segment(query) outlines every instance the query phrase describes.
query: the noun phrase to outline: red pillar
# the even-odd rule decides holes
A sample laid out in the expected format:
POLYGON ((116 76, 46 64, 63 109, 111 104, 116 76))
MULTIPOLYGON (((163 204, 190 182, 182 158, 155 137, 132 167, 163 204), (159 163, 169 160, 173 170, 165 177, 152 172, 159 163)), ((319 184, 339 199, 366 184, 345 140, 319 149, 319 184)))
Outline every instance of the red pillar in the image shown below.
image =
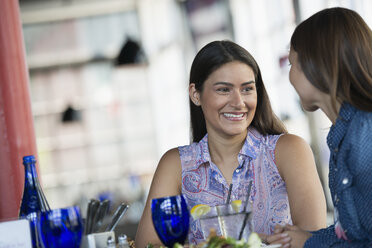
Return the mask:
POLYGON ((31 154, 37 155, 35 136, 31 106, 28 72, 25 57, 25 52, 19 6, 18 0, 0 0, 0 221, 17 218, 24 185, 24 170, 22 164, 22 157, 31 154))

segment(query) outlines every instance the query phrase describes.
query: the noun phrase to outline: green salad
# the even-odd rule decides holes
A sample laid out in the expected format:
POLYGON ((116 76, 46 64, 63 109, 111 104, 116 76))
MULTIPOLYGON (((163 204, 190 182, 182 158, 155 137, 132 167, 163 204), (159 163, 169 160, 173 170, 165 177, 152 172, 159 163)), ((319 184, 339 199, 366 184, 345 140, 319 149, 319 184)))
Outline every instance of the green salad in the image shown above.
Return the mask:
MULTIPOLYGON (((250 236, 247 242, 245 242, 242 240, 237 240, 233 238, 229 237, 223 237, 212 235, 212 236, 208 238, 208 240, 202 243, 195 246, 191 245, 188 247, 193 248, 260 248, 261 246, 261 240, 258 235, 258 234, 253 232, 250 236)), ((174 248, 184 248, 184 246, 180 244, 176 243, 173 247, 174 248)), ((148 244, 147 248, 153 248, 153 246, 148 244)))

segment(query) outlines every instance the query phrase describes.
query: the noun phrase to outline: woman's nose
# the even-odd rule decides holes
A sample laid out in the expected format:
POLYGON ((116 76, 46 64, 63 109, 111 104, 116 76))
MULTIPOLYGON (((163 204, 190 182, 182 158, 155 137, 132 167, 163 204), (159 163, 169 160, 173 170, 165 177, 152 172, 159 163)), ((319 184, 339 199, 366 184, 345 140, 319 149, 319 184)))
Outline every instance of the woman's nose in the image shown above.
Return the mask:
POLYGON ((242 107, 243 105, 244 107, 244 103, 242 95, 240 91, 234 91, 232 95, 231 96, 230 102, 231 106, 238 108, 242 107))

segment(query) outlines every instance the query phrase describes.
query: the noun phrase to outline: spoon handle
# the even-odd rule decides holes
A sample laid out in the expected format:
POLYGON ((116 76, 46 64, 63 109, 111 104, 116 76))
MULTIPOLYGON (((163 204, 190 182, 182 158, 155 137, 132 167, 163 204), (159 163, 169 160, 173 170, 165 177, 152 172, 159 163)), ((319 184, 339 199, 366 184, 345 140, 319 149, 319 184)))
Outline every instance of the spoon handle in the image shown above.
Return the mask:
POLYGON ((123 203, 121 203, 114 214, 114 215, 110 224, 107 226, 106 231, 113 231, 119 222, 126 212, 129 207, 129 206, 123 203))

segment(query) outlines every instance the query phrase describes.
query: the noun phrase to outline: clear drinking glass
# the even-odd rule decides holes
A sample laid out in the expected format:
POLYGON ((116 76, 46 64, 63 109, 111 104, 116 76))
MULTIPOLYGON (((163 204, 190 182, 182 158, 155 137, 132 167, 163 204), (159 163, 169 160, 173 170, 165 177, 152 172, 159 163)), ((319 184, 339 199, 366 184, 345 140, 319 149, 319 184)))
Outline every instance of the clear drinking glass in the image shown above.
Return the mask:
POLYGON ((168 247, 172 247, 176 243, 184 244, 188 234, 189 226, 189 213, 185 199, 182 195, 178 195, 174 196, 170 196, 162 198, 153 199, 151 207, 152 214, 152 218, 155 229, 161 241, 168 247))
POLYGON ((63 248, 67 247, 72 248, 79 248, 82 236, 83 226, 79 208, 76 206, 66 208, 58 209, 54 209, 49 211, 40 213, 38 217, 38 229, 39 235, 43 248, 63 248))
MULTIPOLYGON (((208 238, 212 229, 215 231, 218 236, 230 237, 239 240, 240 235, 243 240, 247 241, 249 236, 253 230, 252 217, 252 211, 251 203, 249 202, 246 209, 242 207, 238 208, 232 204, 228 204, 211 207, 211 210, 207 214, 200 218, 201 227, 205 240, 208 238)), ((246 205, 243 202, 242 206, 246 205)))

